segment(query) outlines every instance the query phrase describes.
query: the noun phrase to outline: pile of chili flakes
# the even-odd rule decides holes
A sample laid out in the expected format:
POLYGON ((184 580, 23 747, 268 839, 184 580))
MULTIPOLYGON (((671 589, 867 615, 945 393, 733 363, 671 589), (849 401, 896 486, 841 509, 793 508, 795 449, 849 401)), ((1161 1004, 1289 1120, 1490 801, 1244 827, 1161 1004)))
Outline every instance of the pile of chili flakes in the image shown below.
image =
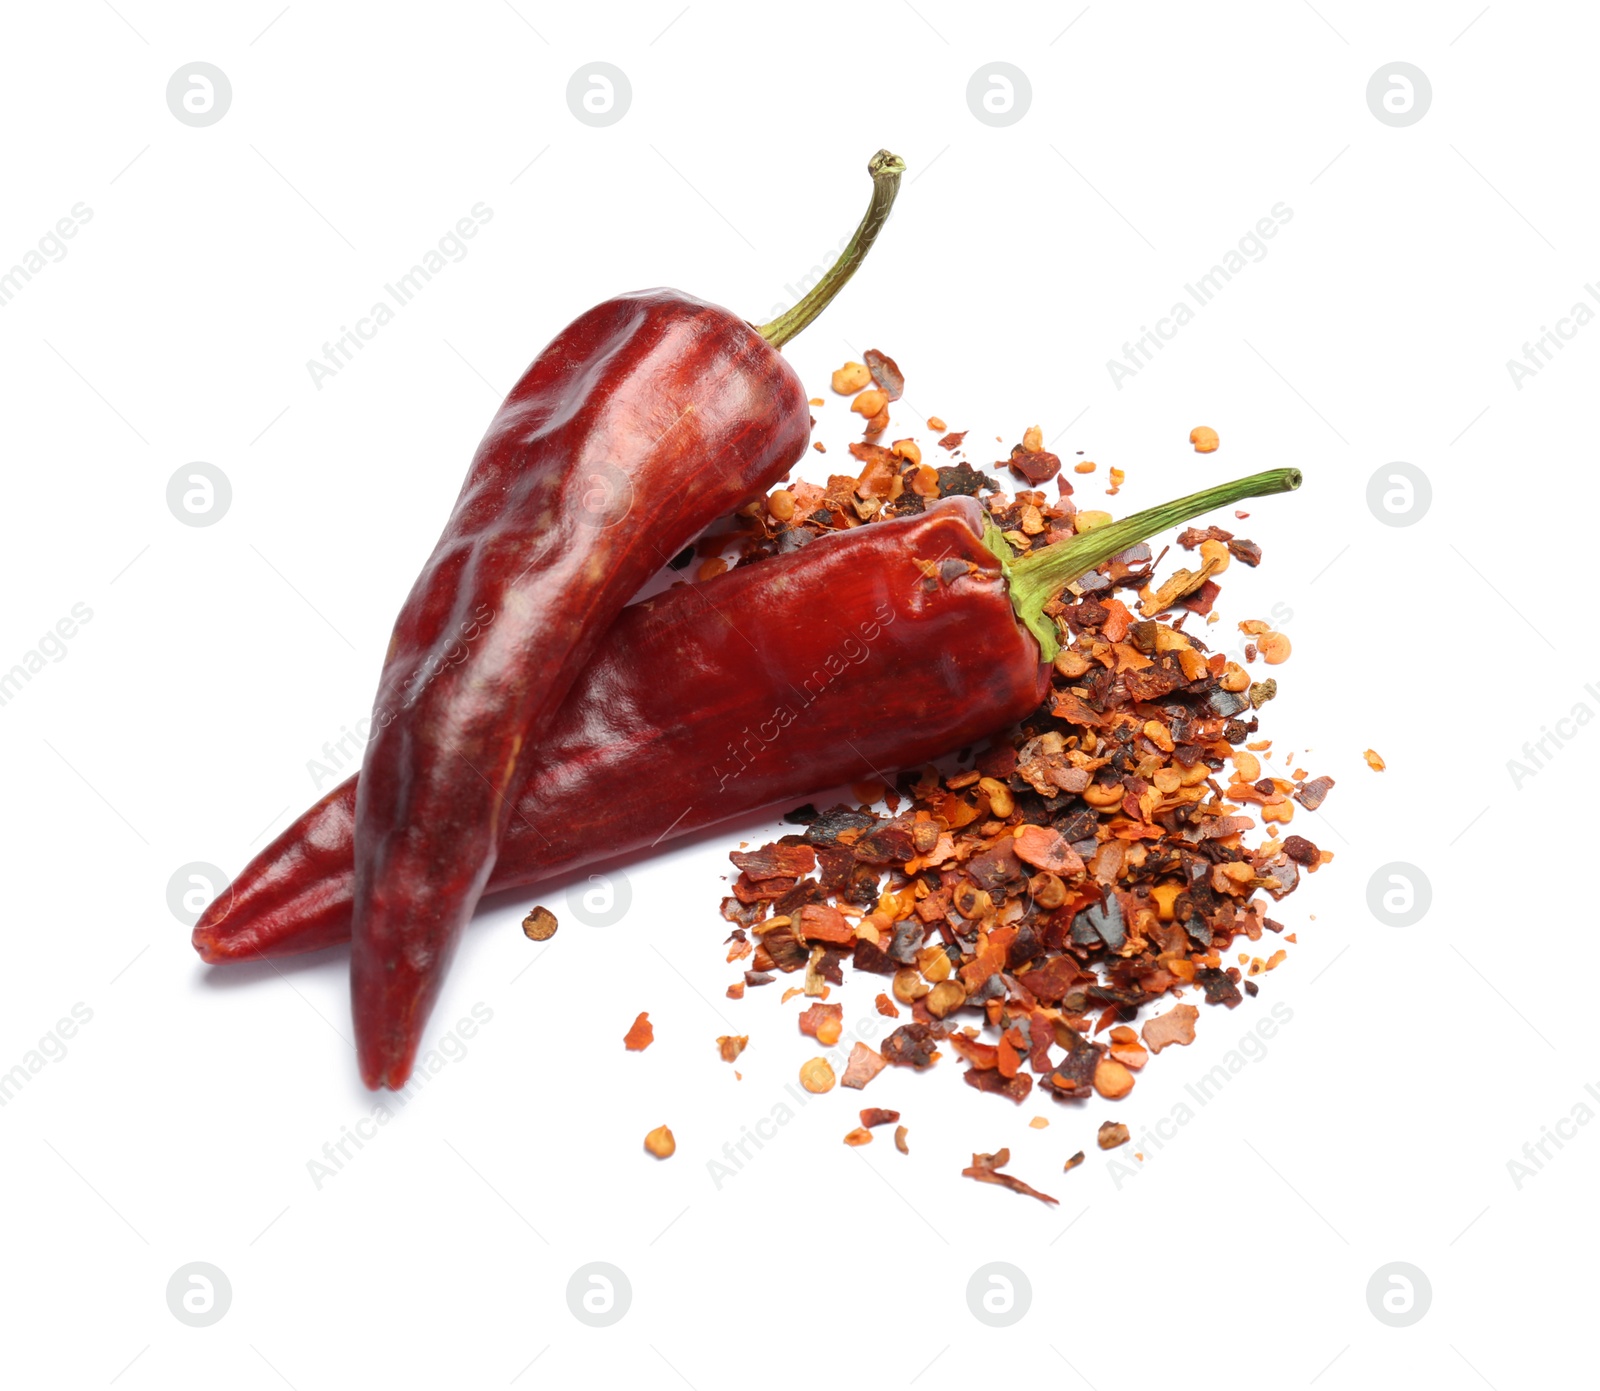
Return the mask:
MULTIPOLYGON (((1258 681, 1185 628, 1191 620, 1216 623, 1217 576, 1231 560, 1258 565, 1261 548, 1218 527, 1187 528, 1177 540, 1204 562, 1156 585, 1150 547, 1140 543, 1080 578, 1046 609, 1062 635, 1048 704, 949 774, 928 765, 883 790, 884 814, 865 805, 798 809, 784 819, 804 829, 730 858, 739 872, 721 912, 734 926, 727 959, 750 964, 728 995, 801 973, 796 993, 821 1001, 844 980, 844 966, 886 978, 876 1007, 900 1023, 877 1050, 855 1043, 842 1083, 863 1087, 886 1066, 932 1067, 947 1048, 960 1059, 966 1084, 1020 1103, 1038 1086, 1059 1102, 1127 1096, 1152 1052, 1192 1041, 1199 1012, 1186 996, 1232 1010, 1285 955, 1275 940, 1295 941, 1267 911, 1333 855, 1287 831, 1296 803, 1314 811, 1333 779, 1265 774, 1257 710, 1277 693, 1275 680, 1258 681), (1270 834, 1253 848, 1245 843, 1258 815, 1270 834), (1141 1009, 1171 1003, 1134 1032, 1141 1009)), ((963 461, 935 469, 923 464, 915 441, 851 445, 862 473, 783 489, 795 505, 758 503, 741 514, 741 564, 800 546, 821 532, 917 511, 933 496, 977 495, 1018 550, 1086 530, 1059 463, 1032 429, 1001 464, 1030 485, 1056 478, 1059 499, 1026 490, 1009 500, 993 478, 963 461)), ((839 1005, 813 1004, 801 1017, 801 1032, 836 1041, 839 1005)))

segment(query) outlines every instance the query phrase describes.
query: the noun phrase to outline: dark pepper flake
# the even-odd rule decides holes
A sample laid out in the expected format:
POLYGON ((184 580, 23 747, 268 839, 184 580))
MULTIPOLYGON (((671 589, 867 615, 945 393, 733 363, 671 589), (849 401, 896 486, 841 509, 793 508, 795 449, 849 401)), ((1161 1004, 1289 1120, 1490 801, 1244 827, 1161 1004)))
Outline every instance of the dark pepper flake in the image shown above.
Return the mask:
POLYGON ((940 497, 957 496, 975 496, 986 490, 993 491, 995 486, 993 479, 983 471, 975 470, 963 459, 957 465, 941 467, 936 470, 940 497))
POLYGON ((1019 1104, 1030 1094, 1033 1083, 1031 1074, 1019 1072, 1008 1078, 996 1069, 985 1069, 969 1068, 962 1074, 965 1082, 980 1091, 1004 1095, 1019 1104))
POLYGON ((1204 968, 1196 972, 1196 982, 1204 988, 1206 1002, 1210 1004, 1222 1004, 1231 1010, 1241 1002, 1242 996, 1235 981, 1226 973, 1214 968, 1204 968))
POLYGON ((1284 852, 1292 860, 1303 865, 1311 865, 1320 862, 1320 852, 1314 843, 1299 835, 1291 835, 1283 843, 1284 852))
POLYGON ((933 1025, 916 1022, 898 1027, 885 1039, 881 1054, 889 1062, 896 1065, 907 1065, 919 1070, 931 1065, 939 1037, 933 1025))

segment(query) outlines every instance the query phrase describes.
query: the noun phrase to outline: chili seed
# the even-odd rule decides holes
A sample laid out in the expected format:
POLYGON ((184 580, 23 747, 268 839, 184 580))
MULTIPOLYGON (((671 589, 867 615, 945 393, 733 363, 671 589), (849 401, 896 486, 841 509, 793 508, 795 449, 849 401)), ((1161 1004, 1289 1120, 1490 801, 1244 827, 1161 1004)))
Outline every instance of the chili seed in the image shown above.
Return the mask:
POLYGON ((644 1141, 645 1148, 657 1158, 664 1159, 674 1154, 676 1147, 675 1138, 669 1128, 663 1124, 648 1132, 644 1141))
POLYGON ((885 392, 877 388, 870 388, 859 393, 852 403, 851 410, 868 418, 874 417, 886 408, 888 399, 885 392))
POLYGON ((835 1073, 825 1058, 816 1057, 803 1064, 799 1073, 799 1079, 803 1088, 807 1091, 816 1094, 824 1093, 832 1089, 835 1084, 835 1073))
POLYGON ((864 389, 871 381, 870 371, 864 364, 851 361, 832 373, 831 383, 833 391, 841 395, 852 395, 864 389))
POLYGON ((525 918, 522 924, 523 931, 529 939, 538 942, 546 941, 556 933, 558 926, 557 918, 546 907, 536 906, 525 918))

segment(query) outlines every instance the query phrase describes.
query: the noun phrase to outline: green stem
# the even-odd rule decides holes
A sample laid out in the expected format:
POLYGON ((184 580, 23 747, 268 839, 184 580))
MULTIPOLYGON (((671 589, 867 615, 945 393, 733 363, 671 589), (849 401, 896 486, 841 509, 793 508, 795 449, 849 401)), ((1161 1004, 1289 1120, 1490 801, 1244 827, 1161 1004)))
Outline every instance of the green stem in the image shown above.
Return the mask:
POLYGON ((1135 544, 1214 509, 1250 498, 1297 490, 1303 478, 1299 468, 1280 468, 1230 481, 1128 516, 1017 559, 992 521, 986 528, 985 542, 1000 560, 1010 586, 1010 597, 1019 619, 1039 641, 1045 660, 1052 660, 1058 648, 1055 624, 1043 614, 1043 607, 1069 583, 1135 544))
POLYGON ((857 270, 871 248, 891 210, 906 166, 901 157, 881 149, 869 162, 868 171, 873 180, 873 191, 869 208, 847 246, 817 284, 792 308, 769 323, 757 327, 757 332, 779 350, 814 320, 829 304, 857 270))

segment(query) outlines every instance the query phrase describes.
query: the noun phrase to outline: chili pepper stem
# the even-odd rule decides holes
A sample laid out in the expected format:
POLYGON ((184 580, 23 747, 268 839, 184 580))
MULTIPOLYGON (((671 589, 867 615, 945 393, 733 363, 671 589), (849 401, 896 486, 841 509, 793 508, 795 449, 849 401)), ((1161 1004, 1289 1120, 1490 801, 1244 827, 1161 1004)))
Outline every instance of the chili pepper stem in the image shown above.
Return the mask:
POLYGON ((1044 660, 1052 660, 1059 647, 1054 621, 1044 616, 1043 609, 1068 583, 1139 542, 1211 510, 1247 499, 1296 490, 1303 482, 1300 469, 1284 467, 1233 480, 1130 515, 1018 559, 993 522, 986 519, 985 542, 998 557, 1009 584, 1011 600, 1019 620, 1039 641, 1044 660))
POLYGON ((814 320, 828 305, 854 274, 866 257, 890 213, 906 166, 904 160, 886 150, 879 150, 868 163, 868 171, 874 181, 870 206, 847 246, 815 286, 793 307, 769 323, 757 327, 757 332, 776 348, 780 349, 814 320))

